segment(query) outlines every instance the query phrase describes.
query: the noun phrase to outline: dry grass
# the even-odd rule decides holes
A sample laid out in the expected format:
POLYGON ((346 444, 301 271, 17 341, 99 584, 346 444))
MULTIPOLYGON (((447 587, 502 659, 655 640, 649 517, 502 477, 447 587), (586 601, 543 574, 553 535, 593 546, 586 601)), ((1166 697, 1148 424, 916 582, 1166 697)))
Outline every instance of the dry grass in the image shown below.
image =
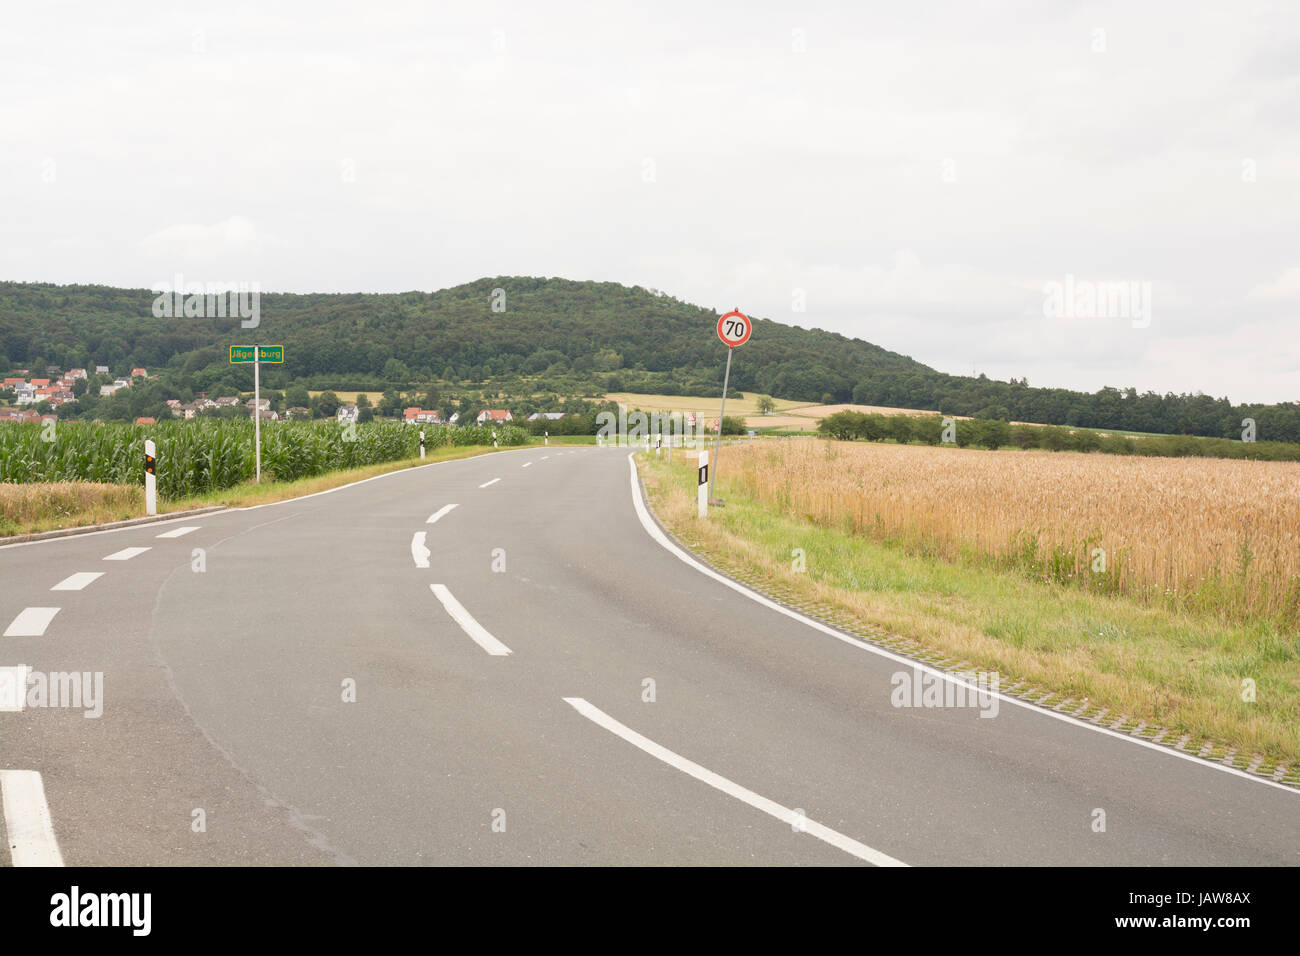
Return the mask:
POLYGON ((726 456, 730 476, 760 501, 819 523, 899 543, 914 551, 950 558, 977 558, 1014 566, 1046 579, 1221 612, 1236 618, 1295 622, 1300 616, 1300 463, 1210 459, 1128 458, 1070 453, 977 450, 818 441, 743 446, 726 456))
POLYGON ((26 484, 0 483, 0 536, 61 528, 77 525, 109 522, 138 516, 144 513, 144 487, 85 482, 55 482, 26 484))
MULTIPOLYGON (((146 516, 143 486, 71 482, 54 483, 0 483, 0 537, 87 526, 146 516)), ((159 500, 158 511, 163 514, 210 506, 245 507, 303 496, 379 475, 433 463, 493 453, 495 449, 483 446, 439 446, 429 453, 427 460, 407 459, 336 471, 288 482, 265 481, 259 484, 251 482, 183 499, 159 500)))

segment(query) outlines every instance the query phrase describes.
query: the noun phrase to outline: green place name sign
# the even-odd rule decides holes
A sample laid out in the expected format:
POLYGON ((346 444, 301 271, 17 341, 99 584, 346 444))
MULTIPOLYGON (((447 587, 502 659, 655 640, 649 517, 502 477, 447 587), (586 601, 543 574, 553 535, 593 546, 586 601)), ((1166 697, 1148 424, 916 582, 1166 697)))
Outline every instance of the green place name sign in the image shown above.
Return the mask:
POLYGON ((256 361, 261 363, 284 364, 284 347, 280 345, 254 346, 239 346, 231 345, 230 350, 230 364, 250 364, 256 361))

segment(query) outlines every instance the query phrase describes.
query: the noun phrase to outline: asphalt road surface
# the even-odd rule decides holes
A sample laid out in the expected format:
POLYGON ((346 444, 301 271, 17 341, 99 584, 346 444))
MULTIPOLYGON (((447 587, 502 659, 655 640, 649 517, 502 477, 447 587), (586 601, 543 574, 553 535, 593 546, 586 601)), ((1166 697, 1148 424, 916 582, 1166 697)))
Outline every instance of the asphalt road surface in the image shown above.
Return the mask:
POLYGON ((415 468, 295 501, 0 549, 0 675, 45 675, 64 707, 12 695, 0 715, 0 783, 7 864, 368 864, 1293 865, 1300 861, 1300 794, 1004 700, 991 718, 978 707, 894 707, 892 676, 911 667, 755 600, 670 551, 641 509, 626 448, 531 448, 415 468), (75 699, 57 674, 90 674, 78 687, 96 700, 75 699))

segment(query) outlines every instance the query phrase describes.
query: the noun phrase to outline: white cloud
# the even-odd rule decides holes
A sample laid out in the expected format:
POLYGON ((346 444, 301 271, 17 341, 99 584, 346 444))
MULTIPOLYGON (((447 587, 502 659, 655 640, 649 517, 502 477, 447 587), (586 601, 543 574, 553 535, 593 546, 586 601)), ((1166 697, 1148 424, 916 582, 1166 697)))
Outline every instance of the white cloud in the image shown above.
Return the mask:
POLYGON ((273 7, 145 3, 126 21, 101 4, 15 7, 0 38, 0 203, 0 260, 5 278, 143 286, 164 276, 257 280, 269 291, 431 290, 494 274, 558 275, 642 284, 700 303, 861 336, 939 368, 1093 389, 1107 383, 1275 400, 1300 398, 1296 377, 1294 224, 1300 217, 1300 11, 1263 2, 942 3, 919 8, 841 3, 736 8, 665 0, 651 9, 512 2, 383 3, 353 8, 298 1, 273 7), (1147 330, 1042 320, 1042 281, 1066 276, 1153 282, 1155 320, 1147 330), (790 311, 795 287, 807 289, 808 312, 790 311), (1092 52, 1094 28, 1106 29, 1106 52, 1092 52), (41 181, 47 158, 58 164, 54 182, 41 181), (804 30, 806 53, 792 47, 794 29, 804 30))

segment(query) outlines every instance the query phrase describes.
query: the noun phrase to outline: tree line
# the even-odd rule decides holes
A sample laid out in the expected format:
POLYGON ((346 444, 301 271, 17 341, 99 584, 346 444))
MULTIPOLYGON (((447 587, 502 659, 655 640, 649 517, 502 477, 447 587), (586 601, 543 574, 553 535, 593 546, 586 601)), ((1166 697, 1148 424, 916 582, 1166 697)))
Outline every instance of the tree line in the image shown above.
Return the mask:
MULTIPOLYGON (((620 391, 720 396, 725 348, 714 336, 715 313, 655 291, 613 283, 496 276, 433 293, 261 295, 259 328, 245 331, 237 318, 155 318, 152 291, 103 287, 0 282, 0 368, 109 365, 114 375, 142 365, 175 387, 229 395, 251 386, 251 370, 227 362, 230 344, 283 344, 287 363, 263 368, 265 387, 409 392, 436 384, 523 400, 542 392, 591 398, 620 391)), ((1300 442, 1300 404, 1234 404, 1225 397, 1140 391, 1136 386, 1103 388, 1094 393, 1030 386, 1026 378, 1004 382, 978 377, 948 375, 862 340, 755 317, 753 335, 732 367, 732 388, 803 402, 866 404, 930 410, 951 415, 1038 422, 1077 428, 1113 429, 1232 438, 1240 434, 1242 418, 1253 418, 1260 439, 1300 442)))

